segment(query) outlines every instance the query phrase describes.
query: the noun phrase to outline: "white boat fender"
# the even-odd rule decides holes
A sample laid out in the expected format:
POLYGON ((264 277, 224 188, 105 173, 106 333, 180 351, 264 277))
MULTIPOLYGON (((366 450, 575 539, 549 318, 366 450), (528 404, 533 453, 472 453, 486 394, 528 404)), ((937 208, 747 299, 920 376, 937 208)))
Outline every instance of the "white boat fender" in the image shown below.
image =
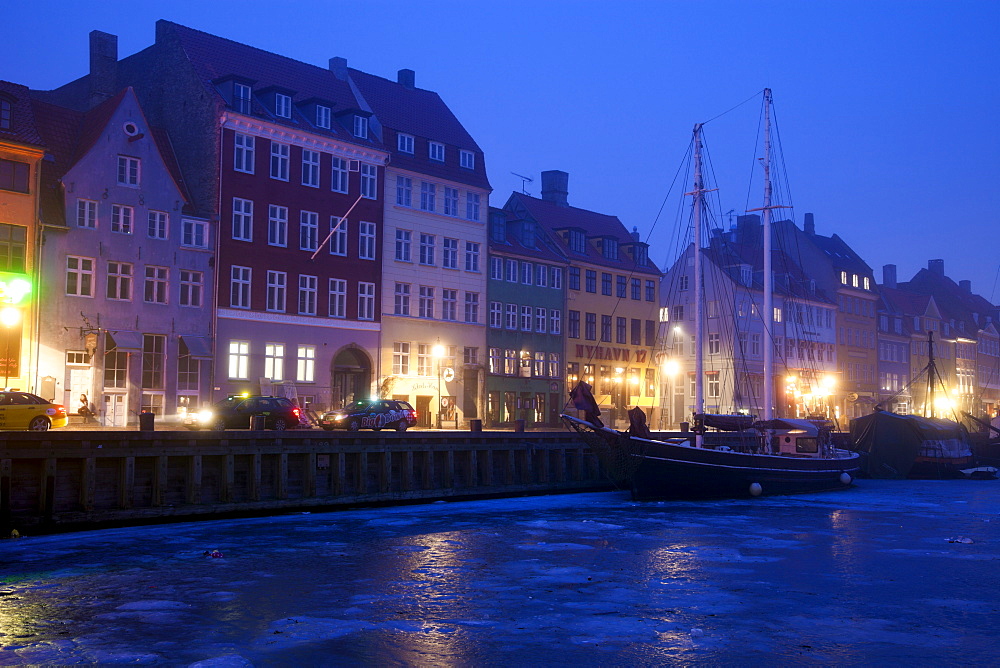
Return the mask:
POLYGON ((851 484, 853 479, 852 479, 851 475, 843 471, 840 475, 839 479, 842 484, 846 486, 851 484))
POLYGON ((755 482, 750 485, 749 490, 750 494, 755 497, 762 495, 763 489, 759 482, 755 482))

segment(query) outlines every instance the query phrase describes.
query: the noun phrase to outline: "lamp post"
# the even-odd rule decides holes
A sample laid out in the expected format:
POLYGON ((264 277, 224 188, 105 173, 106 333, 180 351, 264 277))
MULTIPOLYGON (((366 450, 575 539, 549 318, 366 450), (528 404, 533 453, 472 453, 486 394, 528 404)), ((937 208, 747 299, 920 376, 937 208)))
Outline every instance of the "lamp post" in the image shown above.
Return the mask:
MULTIPOLYGON (((679 425, 679 421, 674 414, 674 398, 677 394, 675 385, 680 368, 678 361, 674 358, 668 358, 663 363, 661 369, 668 381, 666 385, 666 391, 664 392, 667 396, 661 397, 661 406, 666 406, 667 425, 671 427, 675 425, 679 425)), ((662 412, 661 414, 661 427, 662 425, 662 412)))
POLYGON ((438 396, 438 408, 436 422, 437 429, 440 429, 442 425, 442 390, 441 386, 442 374, 441 363, 446 349, 439 343, 432 347, 432 355, 436 360, 437 364, 438 396))
POLYGON ((5 344, 4 357, 4 363, 5 375, 4 388, 8 386, 11 363, 10 356, 10 343, 11 331, 15 325, 19 324, 21 316, 18 308, 8 307, 0 310, 0 324, 4 329, 5 344))

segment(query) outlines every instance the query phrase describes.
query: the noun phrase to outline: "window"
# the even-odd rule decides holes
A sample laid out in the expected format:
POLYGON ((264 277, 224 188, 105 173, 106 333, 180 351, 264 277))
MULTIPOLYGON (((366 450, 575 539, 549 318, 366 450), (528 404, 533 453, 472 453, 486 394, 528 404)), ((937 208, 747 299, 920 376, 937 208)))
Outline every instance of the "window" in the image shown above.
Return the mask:
POLYGON ((592 270, 586 270, 585 274, 586 278, 586 291, 590 293, 596 293, 597 290, 596 285, 596 271, 592 270))
POLYGON ((349 175, 349 167, 346 160, 338 157, 332 157, 331 182, 331 190, 335 192, 348 193, 349 175))
POLYGON ((266 310, 274 312, 286 312, 286 306, 287 274, 284 272, 269 270, 266 276, 266 310))
POLYGON ((401 176, 397 176, 396 181, 396 204, 401 206, 412 207, 412 179, 409 177, 401 176))
POLYGON ((252 174, 254 173, 255 150, 255 137, 253 136, 240 133, 236 133, 234 139, 234 170, 241 172, 252 174))
POLYGON ((360 168, 360 174, 361 196, 367 199, 377 199, 377 167, 374 165, 362 164, 360 168))
POLYGON ((616 239, 604 238, 602 245, 602 252, 605 258, 613 260, 618 260, 618 243, 616 239))
POLYGON ((132 207, 114 204, 112 206, 112 216, 111 231, 124 234, 131 234, 133 229, 133 223, 134 211, 132 207))
POLYGON ((249 375, 249 341, 234 341, 229 342, 228 367, 228 376, 232 379, 248 379, 249 375))
POLYGON ((575 252, 582 253, 586 252, 586 243, 584 233, 579 230, 569 230, 568 237, 568 242, 570 249, 575 252))
POLYGON ((397 150, 403 153, 412 154, 414 153, 414 137, 411 135, 401 133, 397 135, 397 150))
POLYGON ((289 181, 289 145, 271 141, 270 178, 278 180, 289 181))
POLYGON ((656 321, 652 320, 645 320, 645 345, 651 347, 655 345, 656 341, 656 321))
POLYGON ((603 342, 612 342, 612 316, 608 315, 601 315, 601 333, 600 340, 603 342))
POLYGON ((276 205, 269 205, 268 232, 268 245, 283 247, 287 246, 288 208, 287 207, 276 205))
POLYGON ((708 384, 707 385, 707 396, 710 398, 720 398, 720 372, 709 372, 707 375, 708 384))
POLYGON ((330 229, 331 233, 330 240, 330 255, 347 256, 348 250, 348 220, 331 215, 330 220, 330 229))
POLYGON ((410 284, 402 283, 395 283, 394 298, 394 315, 410 316, 410 298, 411 288, 410 284))
POLYGON ((168 214, 160 211, 148 211, 148 218, 147 233, 149 238, 162 240, 167 239, 168 229, 168 214))
POLYGON ((124 351, 120 352, 114 347, 114 343, 111 337, 106 337, 106 346, 105 363, 104 386, 108 388, 125 388, 126 384, 128 365, 128 353, 124 351))
POLYGON ((298 313, 304 315, 316 315, 317 311, 318 291, 318 279, 316 276, 304 275, 299 275, 299 302, 298 313))
POLYGON ((143 338, 142 367, 141 387, 145 389, 164 389, 165 348, 166 342, 166 336, 145 334, 143 338))
POLYGON ((418 346, 416 375, 421 376, 431 376, 433 372, 432 353, 432 346, 421 342, 418 346))
POLYGON ((490 304, 490 317, 489 324, 491 328, 498 329, 502 328, 503 312, 503 307, 502 302, 496 301, 492 301, 490 304))
POLYGON ((369 121, 367 117, 358 115, 354 115, 353 131, 354 137, 366 139, 368 138, 368 131, 369 121))
POLYGON ((473 152, 464 150, 460 150, 460 166, 467 169, 475 169, 475 156, 473 152))
POLYGON ((392 373, 395 375, 409 375, 409 369, 410 347, 410 342, 394 342, 393 347, 393 363, 392 373))
POLYGON ((200 386, 200 361, 192 357, 189 350, 182 338, 179 344, 177 364, 177 390, 198 390, 200 386))
POLYGON ((596 314, 592 313, 586 313, 585 318, 585 338, 588 340, 596 340, 597 336, 596 328, 597 328, 596 314))
POLYGON ((79 257, 75 256, 67 256, 67 263, 66 286, 66 295, 93 297, 94 261, 92 258, 79 257))
POLYGON ((179 270, 180 282, 179 305, 191 307, 201 307, 203 302, 204 280, 203 273, 198 271, 184 270, 179 270))
POLYGON ((627 319, 624 317, 616 317, 616 343, 623 344, 627 344, 627 319))
POLYGON ((554 335, 561 335, 561 311, 557 309, 550 309, 550 333, 554 335))
POLYGON ((477 193, 468 192, 466 196, 466 219, 477 221, 480 220, 480 195, 477 193))
POLYGON ((651 280, 645 280, 645 300, 649 302, 655 302, 656 298, 655 281, 651 280))
POLYGON ((250 309, 251 267, 231 266, 231 285, 230 306, 234 308, 250 309))
POLYGON ((291 118, 291 97, 285 94, 279 93, 275 93, 275 115, 284 118, 291 118))
POLYGON ((83 199, 77 199, 77 227, 84 228, 95 229, 97 225, 97 202, 83 199))
POLYGON ((521 262, 520 267, 520 283, 527 285, 531 285, 533 281, 534 272, 532 263, 527 262, 521 262))
POLYGON ((641 345, 642 339, 642 321, 639 319, 631 319, 631 344, 636 346, 641 345))
POLYGON ((167 304, 168 286, 168 267, 146 266, 145 271, 144 294, 144 300, 146 303, 167 304))
POLYGON ((478 364, 478 347, 465 346, 463 352, 463 363, 466 365, 474 365, 478 364))
POLYGON ((434 257, 435 253, 435 236, 422 233, 420 234, 419 257, 419 263, 423 265, 434 265, 435 261, 434 257))
POLYGON ((395 235, 395 259, 398 261, 411 262, 411 232, 408 230, 397 229, 395 235))
POLYGON ((479 272, 479 266, 480 244, 475 242, 465 242, 465 270, 472 272, 479 272))
POLYGON ((550 275, 550 286, 555 289, 560 290, 562 289, 562 269, 557 267, 552 267, 550 275))
POLYGON ((307 211, 300 211, 299 241, 301 250, 314 251, 318 250, 318 213, 307 211))
POLYGON ((182 219, 182 236, 181 241, 184 246, 199 248, 207 248, 208 243, 207 230, 207 222, 198 220, 182 219))
POLYGON ((612 276, 610 273, 602 272, 602 295, 611 296, 612 292, 612 276))
POLYGON ((359 259, 375 260, 376 255, 376 223, 361 221, 359 224, 359 259))
POLYGON ((846 285, 848 284, 847 272, 845 271, 841 271, 840 274, 840 280, 841 284, 846 285))
POLYGON ((328 312, 330 317, 341 318, 346 318, 346 312, 347 284, 346 280, 331 278, 329 281, 329 297, 328 312))
POLYGON ((106 299, 128 301, 132 299, 132 287, 133 267, 130 263, 112 262, 108 262, 107 267, 106 290, 106 299))
POLYGON ((253 201, 234 197, 233 202, 232 233, 232 238, 236 240, 252 241, 252 235, 253 201))
POLYGON ((458 239, 444 237, 442 245, 442 267, 449 269, 458 269, 458 264, 457 258, 458 250, 458 239))
POLYGON ((302 154, 302 185, 319 188, 320 183, 320 152, 307 149, 303 149, 302 154))
POLYGON ((0 129, 7 130, 11 129, 12 113, 12 107, 11 102, 5 99, 0 99, 0 129))
POLYGON ((234 83, 234 106, 240 113, 247 114, 251 113, 251 87, 245 84, 239 83, 234 83))
POLYGON ((27 163, 23 163, 4 159, 0 159, 0 189, 24 193, 29 193, 29 181, 30 167, 27 163))
POLYGON ((331 129, 331 111, 330 107, 323 105, 316 105, 316 125, 321 128, 327 129, 331 129))
POLYGON ((443 214, 451 216, 458 216, 458 205, 459 197, 457 188, 444 187, 444 193, 443 214))
POLYGON ((489 373, 496 374, 502 373, 500 349, 496 347, 490 347, 488 350, 488 357, 489 373))
POLYGON ((568 313, 568 338, 580 338, 580 311, 569 310, 568 313))
POLYGON ((434 288, 429 286, 419 286, 418 318, 433 318, 434 288))
POLYGON ((315 382, 315 365, 316 351, 315 346, 307 345, 299 345, 297 348, 297 369, 296 380, 300 382, 315 382))
POLYGON ((616 297, 623 299, 627 297, 627 278, 622 275, 616 275, 616 297))
POLYGON ((465 322, 470 323, 478 323, 479 293, 465 292, 465 322))
POLYGON ((569 267, 569 288, 575 290, 580 290, 581 284, 581 278, 580 269, 577 267, 569 267))
POLYGON ((720 334, 716 333, 708 333, 708 353, 711 355, 716 355, 721 353, 721 347, 720 334))
POLYGON ((546 265, 542 265, 536 265, 535 282, 539 287, 548 287, 548 279, 549 269, 546 265))
POLYGON ((375 284, 368 282, 359 282, 358 287, 358 320, 374 320, 375 316, 375 284))
POLYGON ((264 366, 264 377, 274 381, 281 381, 284 377, 284 345, 279 343, 265 343, 264 366))
POLYGON ((435 209, 435 200, 436 188, 435 184, 425 182, 421 182, 421 194, 420 209, 433 212, 435 209))
POLYGON ((631 300, 641 300, 641 280, 637 278, 631 278, 631 300))
POLYGON ((547 309, 543 307, 535 307, 535 332, 544 333, 548 331, 548 317, 547 309))
POLYGON ((515 304, 507 303, 505 306, 505 328, 509 330, 518 330, 518 306, 515 304))
POLYGON ((140 177, 140 162, 138 158, 123 156, 118 156, 117 182, 119 185, 134 186, 138 186, 140 177))
POLYGON ((869 277, 863 277, 863 288, 866 290, 870 290, 870 281, 869 277))
POLYGON ((548 373, 549 377, 556 378, 560 377, 560 353, 555 352, 551 352, 548 354, 549 366, 548 373))
POLYGON ((546 356, 544 352, 536 351, 534 355, 533 375, 536 377, 541 377, 545 376, 546 368, 546 356))
POLYGON ((440 162, 444 162, 445 158, 445 148, 443 144, 436 142, 428 142, 429 159, 431 160, 440 162))
POLYGON ((442 291, 442 320, 454 321, 457 320, 457 290, 444 288, 442 291))
POLYGON ((505 350, 504 369, 504 373, 507 375, 514 375, 517 373, 518 363, 518 355, 517 350, 507 349, 505 350))
POLYGON ((511 259, 506 259, 506 281, 517 283, 518 281, 518 261, 511 259))

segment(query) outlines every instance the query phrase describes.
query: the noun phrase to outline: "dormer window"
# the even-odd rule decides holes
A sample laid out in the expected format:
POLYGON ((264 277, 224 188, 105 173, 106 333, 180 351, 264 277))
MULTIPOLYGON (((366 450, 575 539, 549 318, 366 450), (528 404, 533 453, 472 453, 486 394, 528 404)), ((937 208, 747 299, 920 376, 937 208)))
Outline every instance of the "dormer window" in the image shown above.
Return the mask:
POLYGON ((234 94, 233 105, 239 113, 247 114, 251 114, 251 86, 240 83, 234 83, 234 94))
POLYGON ((462 168, 471 169, 469 170, 475 169, 475 156, 473 152, 464 150, 460 150, 460 165, 462 168))
POLYGON ((364 116, 356 115, 354 117, 353 133, 356 138, 368 139, 368 118, 364 116))
POLYGON ((852 277, 852 286, 855 287, 859 287, 859 278, 857 274, 853 274, 852 277))
POLYGON ((322 128, 327 129, 331 129, 331 111, 330 107, 322 105, 316 105, 316 126, 322 128))
POLYGON ((840 281, 842 285, 847 285, 848 283, 847 272, 845 271, 841 271, 840 274, 840 281))
POLYGON ((602 253, 606 259, 614 260, 618 260, 618 240, 604 237, 602 245, 602 253))
POLYGON ((275 93, 275 115, 284 118, 291 118, 291 97, 281 93, 275 93))
POLYGON ((582 231, 578 230, 570 230, 568 234, 568 239, 570 250, 581 253, 585 253, 586 249, 585 244, 586 244, 585 237, 582 231))
POLYGON ((534 221, 522 221, 521 238, 521 243, 527 248, 535 248, 535 240, 536 234, 534 221))
POLYGON ((414 137, 411 135, 401 133, 397 135, 397 148, 401 153, 414 154, 414 137))
POLYGON ((750 286, 752 283, 752 268, 747 265, 741 265, 740 270, 740 281, 743 286, 750 286))
POLYGON ((498 214, 491 216, 491 240, 503 243, 506 239, 506 218, 501 214, 498 214))
POLYGON ((10 101, 6 99, 0 99, 0 129, 4 130, 8 130, 11 128, 12 118, 12 106, 10 101))
POLYGON ((866 290, 870 290, 870 281, 869 277, 863 277, 863 288, 866 290))
POLYGON ((445 158, 445 145, 437 142, 429 142, 429 159, 433 161, 444 162, 445 158))
POLYGON ((648 248, 646 244, 635 244, 633 247, 633 257, 636 264, 640 266, 646 266, 648 263, 648 248))

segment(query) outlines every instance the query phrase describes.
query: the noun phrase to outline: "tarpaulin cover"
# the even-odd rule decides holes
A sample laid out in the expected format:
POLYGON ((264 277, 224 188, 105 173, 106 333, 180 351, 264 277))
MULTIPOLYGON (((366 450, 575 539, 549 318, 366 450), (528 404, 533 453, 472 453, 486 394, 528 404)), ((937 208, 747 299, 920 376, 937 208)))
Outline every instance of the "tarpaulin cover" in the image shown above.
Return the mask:
POLYGON ((878 412, 851 420, 850 431, 855 450, 867 454, 867 474, 874 478, 906 478, 918 456, 944 459, 948 458, 971 457, 971 451, 965 430, 958 423, 947 420, 908 415, 900 415, 888 412, 878 412))

